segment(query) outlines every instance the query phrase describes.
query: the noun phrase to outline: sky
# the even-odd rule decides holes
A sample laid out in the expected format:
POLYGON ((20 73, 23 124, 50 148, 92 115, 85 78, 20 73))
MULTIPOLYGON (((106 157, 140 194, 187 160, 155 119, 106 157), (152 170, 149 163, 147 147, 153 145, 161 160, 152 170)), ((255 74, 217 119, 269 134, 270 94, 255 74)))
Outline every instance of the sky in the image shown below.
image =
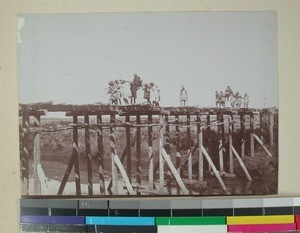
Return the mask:
MULTIPOLYGON (((247 92, 250 98, 249 107, 278 107, 277 13, 269 12, 202 12, 126 13, 56 14, 25 14, 20 16, 19 25, 18 69, 19 85, 19 103, 32 103, 52 101, 56 103, 81 104, 109 103, 107 92, 109 80, 121 79, 132 81, 134 72, 138 74, 145 83, 154 82, 161 91, 161 106, 178 106, 180 89, 183 84, 189 94, 188 105, 193 106, 206 107, 215 105, 215 90, 224 91, 229 84, 233 90, 243 94, 247 92)), ((138 91, 138 102, 143 102, 142 92, 138 91)))

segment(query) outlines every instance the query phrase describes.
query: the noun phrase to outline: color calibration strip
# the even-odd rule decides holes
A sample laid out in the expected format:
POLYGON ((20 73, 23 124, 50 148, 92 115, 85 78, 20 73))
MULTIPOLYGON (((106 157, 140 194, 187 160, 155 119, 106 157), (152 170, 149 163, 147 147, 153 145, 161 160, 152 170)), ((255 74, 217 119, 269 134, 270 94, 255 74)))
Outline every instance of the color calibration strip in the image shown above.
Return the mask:
POLYGON ((228 199, 180 200, 99 200, 66 200, 36 199, 23 199, 20 201, 21 213, 20 219, 21 227, 21 232, 74 232, 81 233, 85 232, 106 233, 150 233, 154 232, 161 233, 190 233, 209 232, 213 233, 242 232, 295 232, 300 231, 300 198, 251 198, 247 199, 228 199))

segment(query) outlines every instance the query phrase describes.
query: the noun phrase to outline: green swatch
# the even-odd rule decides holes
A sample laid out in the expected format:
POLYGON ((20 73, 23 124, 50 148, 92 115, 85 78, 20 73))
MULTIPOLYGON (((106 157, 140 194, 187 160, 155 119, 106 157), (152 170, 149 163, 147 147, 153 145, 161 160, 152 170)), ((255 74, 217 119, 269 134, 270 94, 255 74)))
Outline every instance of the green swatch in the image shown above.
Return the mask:
POLYGON ((156 225, 226 225, 226 217, 156 217, 156 225))

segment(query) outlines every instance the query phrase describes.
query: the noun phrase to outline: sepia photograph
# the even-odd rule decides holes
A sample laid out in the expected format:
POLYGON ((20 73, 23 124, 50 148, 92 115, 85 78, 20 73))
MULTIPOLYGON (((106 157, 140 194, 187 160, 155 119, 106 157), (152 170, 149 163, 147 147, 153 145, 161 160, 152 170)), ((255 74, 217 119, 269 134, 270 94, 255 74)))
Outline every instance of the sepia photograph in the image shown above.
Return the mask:
POLYGON ((20 161, 22 196, 27 197, 70 197, 109 197, 190 196, 265 195, 278 194, 278 62, 277 39, 277 14, 271 11, 256 12, 168 12, 120 13, 20 14, 18 20, 18 62, 20 161))

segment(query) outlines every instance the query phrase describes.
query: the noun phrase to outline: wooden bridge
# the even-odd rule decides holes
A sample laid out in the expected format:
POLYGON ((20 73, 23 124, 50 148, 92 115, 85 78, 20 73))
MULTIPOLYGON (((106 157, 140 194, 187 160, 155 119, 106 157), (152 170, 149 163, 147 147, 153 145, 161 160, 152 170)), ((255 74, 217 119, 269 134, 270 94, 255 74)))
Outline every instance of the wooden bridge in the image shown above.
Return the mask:
POLYGON ((41 193, 41 187, 46 183, 41 162, 41 151, 40 134, 44 132, 51 132, 68 129, 73 129, 73 147, 71 157, 58 191, 57 195, 62 195, 69 177, 74 166, 76 192, 76 196, 82 196, 79 166, 78 137, 78 130, 85 128, 85 150, 87 165, 88 187, 88 196, 94 196, 92 173, 90 130, 97 130, 97 154, 99 170, 99 183, 100 195, 106 195, 106 190, 112 195, 118 195, 118 187, 120 182, 118 173, 120 173, 125 185, 128 195, 144 195, 148 192, 160 195, 187 195, 192 193, 188 185, 194 182, 204 183, 204 161, 206 160, 224 192, 228 190, 221 177, 225 175, 234 177, 234 171, 233 162, 235 157, 243 170, 248 180, 252 179, 243 162, 245 154, 246 128, 250 129, 250 156, 255 157, 254 140, 260 144, 268 156, 273 156, 265 145, 263 137, 258 137, 255 133, 255 127, 268 132, 271 146, 274 145, 274 130, 278 125, 278 112, 276 108, 258 109, 179 107, 155 107, 148 105, 128 105, 124 106, 100 104, 82 105, 55 104, 49 102, 47 103, 25 104, 19 104, 19 115, 22 119, 20 130, 21 139, 21 157, 23 196, 29 195, 29 134, 34 134, 34 195, 47 195, 47 193, 41 193), (58 126, 50 127, 41 125, 41 117, 48 112, 64 112, 68 116, 73 118, 73 123, 63 127, 58 126), (109 184, 106 188, 104 173, 104 159, 103 130, 109 129, 110 135, 111 178, 109 184), (209 148, 205 148, 203 144, 204 134, 209 136, 215 126, 219 137, 219 151, 218 164, 214 163, 211 157, 209 148), (116 127, 123 127, 126 131, 126 146, 122 155, 118 155, 116 151, 116 127), (148 154, 144 155, 141 151, 141 128, 148 128, 148 154), (240 155, 233 145, 233 134, 238 123, 242 137, 240 142, 241 146, 240 155), (136 128, 136 153, 135 164, 133 164, 131 153, 131 128, 136 128), (182 162, 181 135, 184 131, 186 135, 187 153, 187 160, 182 162), (175 136, 176 154, 171 154, 171 139, 170 128, 175 129, 175 136), (229 152, 229 171, 224 171, 224 148, 229 152), (193 159, 197 151, 197 180, 193 180, 193 159), (147 156, 149 162, 147 171, 142 171, 141 166, 142 156, 147 156), (153 129, 158 129, 159 134, 159 145, 153 144, 153 129), (192 147, 191 129, 195 129, 197 136, 197 143, 192 147), (136 166, 136 185, 133 185, 132 166, 136 166), (142 176, 147 174, 146 187, 142 185, 142 176), (172 180, 177 182, 175 191, 171 189, 172 180), (183 170, 187 168, 187 180, 183 179, 183 170), (94 125, 90 121, 90 117, 96 117, 97 121, 94 125), (155 145, 159 148, 159 153, 155 154, 153 149, 155 145), (156 172, 159 176, 158 187, 155 183, 156 172), (225 148, 225 138, 228 134, 228 148, 225 148), (78 117, 84 117, 84 123, 78 121, 78 117), (267 115, 267 125, 264 119, 267 115), (154 158, 158 158, 156 164, 154 158))

